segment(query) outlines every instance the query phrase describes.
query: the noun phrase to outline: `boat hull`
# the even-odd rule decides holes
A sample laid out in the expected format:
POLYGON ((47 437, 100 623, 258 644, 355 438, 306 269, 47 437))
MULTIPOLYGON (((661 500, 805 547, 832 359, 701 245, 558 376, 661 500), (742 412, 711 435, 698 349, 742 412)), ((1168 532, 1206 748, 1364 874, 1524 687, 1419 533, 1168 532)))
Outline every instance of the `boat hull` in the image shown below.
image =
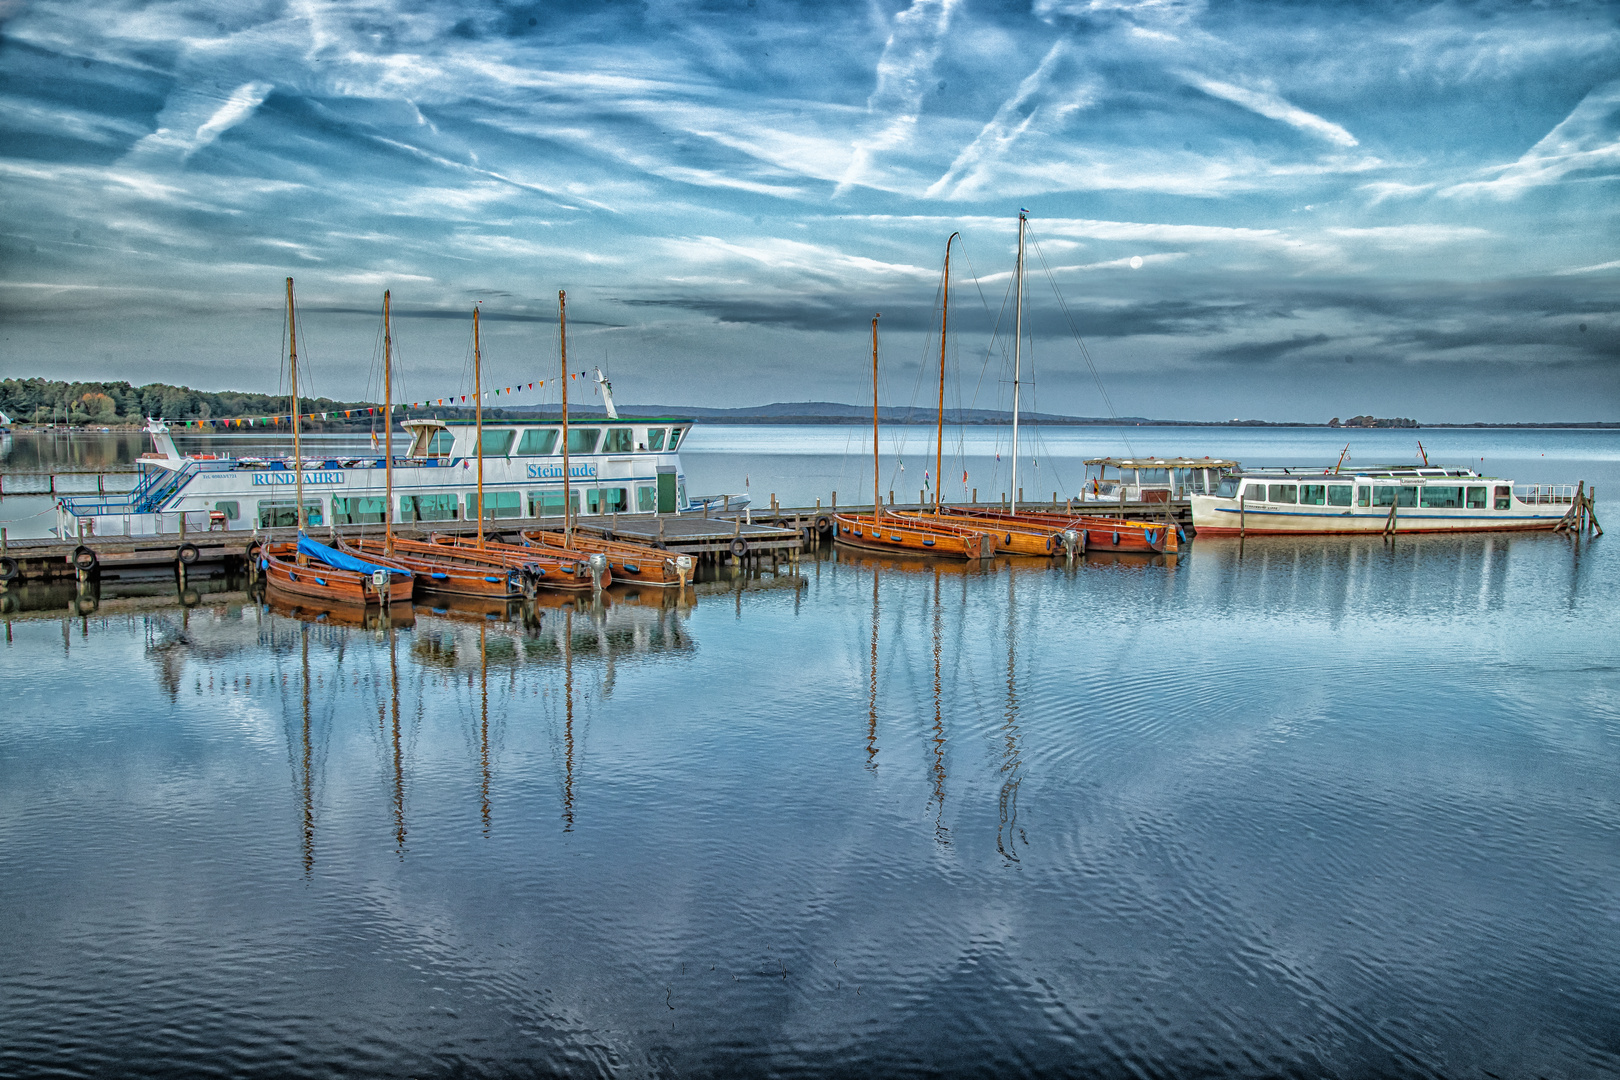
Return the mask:
POLYGON ((1387 507, 1339 509, 1326 513, 1267 505, 1258 507, 1252 504, 1239 508, 1237 500, 1195 495, 1192 501, 1194 526, 1199 536, 1280 535, 1379 535, 1391 531, 1397 534, 1504 531, 1551 531, 1565 518, 1566 507, 1539 509, 1531 504, 1521 504, 1505 510, 1481 513, 1416 507, 1398 507, 1392 527, 1387 507))
POLYGON ((996 534, 997 546, 1017 553, 1037 556, 1062 555, 1066 550, 1060 535, 1065 531, 1076 532, 1078 552, 1097 551, 1172 554, 1179 553, 1180 532, 1173 523, 1149 522, 1128 519, 1040 512, 1012 512, 948 507, 946 512, 965 521, 982 522, 984 527, 1001 531, 996 534), (1022 545, 1013 544, 1021 532, 1026 538, 1022 545))
POLYGON ((562 534, 546 530, 536 530, 522 533, 523 540, 532 549, 554 555, 570 552, 599 553, 606 556, 615 581, 624 584, 633 583, 664 588, 681 586, 684 581, 677 564, 677 556, 667 551, 622 541, 610 540, 575 531, 572 548, 564 548, 562 534))
MULTIPOLYGON (((451 551, 461 552, 475 550, 512 568, 529 571, 537 589, 566 592, 589 592, 595 588, 587 565, 584 570, 577 569, 587 558, 577 551, 571 554, 546 552, 530 547, 487 541, 483 549, 477 549, 474 540, 435 533, 431 540, 433 545, 451 551)), ((616 581, 611 566, 602 572, 600 586, 606 587, 616 581)))
POLYGON ((355 555, 386 564, 398 565, 414 573, 419 589, 440 594, 501 600, 522 597, 524 592, 518 571, 493 560, 476 560, 440 552, 435 546, 412 541, 396 541, 391 552, 385 554, 385 542, 366 538, 342 543, 342 547, 355 555))
POLYGON ((376 607, 384 605, 409 605, 413 592, 413 578, 401 574, 392 574, 386 594, 380 593, 369 574, 335 568, 313 561, 301 566, 296 563, 296 544, 268 545, 258 553, 267 589, 282 599, 302 598, 348 607, 376 607))
POLYGON ((925 524, 910 518, 886 515, 880 520, 865 516, 836 514, 833 518, 834 543, 870 551, 907 554, 915 557, 961 559, 987 559, 996 553, 996 538, 979 530, 929 522, 925 524))

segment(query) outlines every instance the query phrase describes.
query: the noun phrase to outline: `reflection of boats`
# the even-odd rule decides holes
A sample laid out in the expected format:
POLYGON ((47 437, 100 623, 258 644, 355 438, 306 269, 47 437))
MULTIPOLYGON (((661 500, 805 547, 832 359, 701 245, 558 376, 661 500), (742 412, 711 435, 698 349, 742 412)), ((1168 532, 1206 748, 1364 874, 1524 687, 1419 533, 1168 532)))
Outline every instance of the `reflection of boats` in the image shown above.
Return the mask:
POLYGON ((304 622, 318 622, 371 630, 391 626, 408 628, 414 624, 415 616, 412 606, 407 603, 392 604, 387 607, 368 606, 320 601, 312 602, 304 598, 280 596, 267 591, 264 597, 265 608, 272 613, 304 622))
POLYGON ((874 505, 871 515, 833 514, 834 541, 845 546, 887 551, 904 551, 914 556, 961 559, 985 558, 995 553, 995 539, 977 530, 914 516, 886 514, 882 498, 879 459, 877 314, 872 322, 874 505))
POLYGON ((1224 478, 1213 494, 1192 496, 1194 525, 1200 535, 1329 534, 1372 534, 1556 529, 1576 512, 1583 493, 1574 485, 1515 486, 1512 481, 1482 476, 1471 469, 1439 466, 1385 466, 1347 472, 1288 469, 1249 470, 1224 478))

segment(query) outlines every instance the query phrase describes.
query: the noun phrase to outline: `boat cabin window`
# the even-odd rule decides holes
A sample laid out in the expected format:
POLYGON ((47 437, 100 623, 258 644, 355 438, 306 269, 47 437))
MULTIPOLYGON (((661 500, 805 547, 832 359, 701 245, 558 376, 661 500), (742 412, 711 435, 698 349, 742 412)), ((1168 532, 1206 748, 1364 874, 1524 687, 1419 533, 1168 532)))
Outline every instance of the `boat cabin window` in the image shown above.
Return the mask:
POLYGON ((1138 470, 1138 483, 1142 485, 1153 484, 1166 485, 1170 483, 1170 470, 1166 468, 1146 468, 1138 470))
POLYGON ((648 451, 662 451, 667 430, 663 428, 653 428, 648 430, 646 444, 648 451))
POLYGON ((1371 505, 1370 497, 1372 489, 1368 486, 1357 486, 1357 506, 1362 507, 1367 507, 1371 505))
POLYGON ((337 524, 360 524, 383 523, 387 508, 387 496, 333 497, 332 499, 332 523, 337 524))
POLYGON ((634 450, 634 444, 631 428, 609 428, 602 446, 602 453, 628 453, 634 450))
POLYGON ((400 518, 402 522, 423 521, 450 521, 459 519, 460 504, 456 494, 430 494, 428 495, 404 496, 400 497, 400 518))
POLYGON ((571 428, 568 434, 567 447, 569 454, 589 454, 595 452, 597 443, 601 433, 601 429, 589 428, 571 428))
MULTIPOLYGON (((297 503, 295 499, 284 500, 260 500, 257 505, 260 528, 279 527, 292 527, 298 524, 296 511, 297 503)), ((305 522, 309 527, 323 524, 321 499, 305 499, 305 522)))
POLYGON ((1396 506, 1405 507, 1412 507, 1417 505, 1417 490, 1416 486, 1396 485, 1380 485, 1373 488, 1374 497, 1372 505, 1382 507, 1396 506))
POLYGON ((1268 488, 1268 502, 1290 504, 1297 502, 1297 484, 1270 484, 1268 488))
POLYGON ((1487 488, 1483 486, 1469 486, 1466 492, 1466 506, 1471 509, 1482 509, 1487 507, 1487 488))
POLYGON ((1299 489, 1299 503, 1303 505, 1325 505, 1327 487, 1323 484, 1300 484, 1299 489))
POLYGON ((1244 486, 1243 496, 1246 500, 1262 502, 1266 501, 1266 484, 1259 482, 1250 481, 1244 486))
POLYGON ((1352 500, 1352 486, 1348 484, 1330 484, 1327 488, 1327 505, 1345 507, 1350 507, 1352 500))
POLYGON ((670 452, 675 451, 682 438, 685 429, 678 427, 674 427, 670 429, 669 439, 666 448, 670 452))
MULTIPOLYGON (((563 514, 563 492, 559 489, 548 491, 532 491, 528 493, 528 517, 554 517, 561 518, 563 514)), ((580 493, 576 490, 570 492, 569 504, 572 514, 577 515, 580 507, 580 493)))
POLYGON ((1511 485, 1500 485, 1495 487, 1495 495, 1494 497, 1495 509, 1502 510, 1511 509, 1511 500, 1512 494, 1511 485))
POLYGON ((1221 480, 1219 485, 1215 492, 1216 497, 1223 498, 1232 498, 1236 497, 1241 480, 1232 476, 1221 480))
MULTIPOLYGON (((512 491, 485 492, 483 499, 483 519, 488 520, 494 518, 513 518, 521 516, 522 510, 520 493, 512 491)), ((476 519, 479 498, 475 491, 466 495, 467 515, 468 519, 476 519)))
POLYGON ((629 512, 627 489, 621 487, 595 488, 587 490, 586 510, 587 514, 607 514, 629 512))
POLYGON ((655 486, 647 485, 638 485, 637 490, 637 512, 652 513, 657 512, 657 490, 655 486))
POLYGON ((452 433, 447 430, 440 429, 434 433, 428 441, 424 453, 429 456, 448 456, 452 450, 454 439, 452 433))
POLYGON ((486 457, 493 456, 507 456, 515 438, 516 432, 510 429, 504 430, 484 430, 479 444, 482 455, 486 457))
POLYGON ((1462 508, 1463 487, 1440 486, 1429 484, 1422 489, 1421 500, 1421 506, 1429 508, 1462 508))
POLYGON ((517 450, 518 456, 541 456, 553 454, 558 440, 558 430, 547 428, 532 428, 524 431, 517 450))
POLYGON ((215 511, 224 514, 227 520, 234 521, 240 519, 240 506, 238 501, 220 501, 215 503, 215 511))

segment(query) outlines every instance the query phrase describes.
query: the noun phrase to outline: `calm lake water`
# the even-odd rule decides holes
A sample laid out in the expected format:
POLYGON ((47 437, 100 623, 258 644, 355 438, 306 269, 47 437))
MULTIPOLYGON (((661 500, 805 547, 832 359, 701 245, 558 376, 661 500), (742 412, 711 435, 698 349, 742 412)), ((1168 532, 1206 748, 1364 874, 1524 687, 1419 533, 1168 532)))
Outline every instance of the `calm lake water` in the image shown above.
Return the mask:
MULTIPOLYGON (((89 618, 37 612, 5 618, 0 752, 0 1074, 595 1075, 1620 1076, 1620 558, 1617 537, 1483 536, 1414 538, 1197 540, 1181 558, 1001 562, 981 569, 823 554, 789 577, 711 581, 687 604, 652 596, 484 615, 424 609, 392 631, 302 621, 223 590, 184 609, 163 594, 107 601, 89 618)), ((1443 461, 1472 455, 1518 480, 1620 482, 1614 433, 1419 433, 1443 461)), ((777 445, 730 452, 755 493, 829 489, 842 453, 777 445)), ((1320 461, 1333 434, 1187 432, 1144 450, 1320 461)), ((695 443, 687 467, 725 487, 726 454, 695 443)), ((1412 432, 1354 451, 1404 461, 1412 432)))

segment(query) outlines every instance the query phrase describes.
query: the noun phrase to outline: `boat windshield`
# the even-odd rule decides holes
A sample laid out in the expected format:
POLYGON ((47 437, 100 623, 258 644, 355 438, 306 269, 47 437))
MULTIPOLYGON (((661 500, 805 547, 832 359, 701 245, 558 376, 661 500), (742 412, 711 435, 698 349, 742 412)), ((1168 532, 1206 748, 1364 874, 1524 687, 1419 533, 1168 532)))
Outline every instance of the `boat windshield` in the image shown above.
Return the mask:
POLYGON ((1219 498, 1236 498, 1241 481, 1241 477, 1226 477, 1221 480, 1215 494, 1219 498))

